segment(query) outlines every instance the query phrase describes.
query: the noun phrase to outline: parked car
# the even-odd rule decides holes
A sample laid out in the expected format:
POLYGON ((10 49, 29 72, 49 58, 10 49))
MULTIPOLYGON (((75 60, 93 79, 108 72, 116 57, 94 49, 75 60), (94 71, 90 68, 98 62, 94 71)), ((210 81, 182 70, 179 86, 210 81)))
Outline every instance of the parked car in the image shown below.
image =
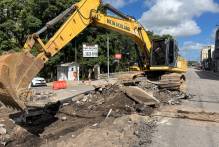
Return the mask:
POLYGON ((31 87, 45 86, 47 86, 46 80, 44 78, 40 77, 37 77, 33 78, 33 79, 31 83, 31 87))

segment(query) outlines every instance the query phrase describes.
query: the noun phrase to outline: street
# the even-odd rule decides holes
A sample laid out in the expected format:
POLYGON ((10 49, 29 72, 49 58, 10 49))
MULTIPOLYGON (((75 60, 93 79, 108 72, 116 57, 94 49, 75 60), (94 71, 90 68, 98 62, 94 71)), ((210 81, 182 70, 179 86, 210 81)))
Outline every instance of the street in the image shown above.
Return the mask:
MULTIPOLYGON (((217 123, 205 121, 199 121, 187 119, 160 117, 158 122, 158 126, 153 136, 151 147, 186 147, 219 147, 219 124, 217 123)), ((201 71, 194 69, 189 69, 187 76, 187 82, 188 92, 193 95, 192 99, 184 101, 183 105, 190 106, 191 108, 198 109, 205 112, 210 112, 215 113, 213 112, 219 113, 219 76, 214 73, 206 71, 201 71)))

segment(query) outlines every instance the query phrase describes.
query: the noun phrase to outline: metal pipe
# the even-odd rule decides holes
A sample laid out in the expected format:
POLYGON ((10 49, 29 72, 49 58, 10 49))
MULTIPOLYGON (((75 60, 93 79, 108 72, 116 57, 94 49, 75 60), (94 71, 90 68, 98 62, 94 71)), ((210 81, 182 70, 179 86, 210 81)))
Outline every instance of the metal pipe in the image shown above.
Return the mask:
POLYGON ((74 5, 71 6, 71 7, 67 9, 63 12, 61 13, 56 17, 50 21, 48 22, 47 23, 44 27, 37 32, 35 34, 39 35, 44 32, 49 28, 52 26, 53 26, 58 23, 58 22, 62 20, 69 14, 76 10, 76 6, 74 5))
POLYGON ((130 17, 126 15, 112 6, 113 5, 107 4, 106 4, 103 6, 115 14, 124 19, 130 20, 128 19, 130 19, 130 17))

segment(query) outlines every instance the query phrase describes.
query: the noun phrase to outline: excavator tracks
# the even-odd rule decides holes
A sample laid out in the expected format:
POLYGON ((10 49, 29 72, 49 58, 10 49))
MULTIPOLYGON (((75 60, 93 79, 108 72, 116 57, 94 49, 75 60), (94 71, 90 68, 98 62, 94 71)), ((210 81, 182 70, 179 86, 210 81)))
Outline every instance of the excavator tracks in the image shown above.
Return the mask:
POLYGON ((159 81, 157 85, 161 88, 164 88, 170 90, 183 90, 184 85, 185 81, 184 75, 179 73, 171 73, 169 74, 165 74, 161 76, 159 81))
POLYGON ((143 81, 141 80, 147 80, 147 81, 156 85, 161 89, 176 90, 178 90, 184 92, 186 91, 185 79, 186 81, 184 74, 182 73, 169 73, 161 75, 157 80, 157 77, 155 78, 156 80, 152 80, 149 78, 148 80, 147 76, 146 78, 142 72, 135 72, 131 73, 123 74, 118 77, 119 81, 122 81, 123 84, 127 85, 131 83, 143 81))

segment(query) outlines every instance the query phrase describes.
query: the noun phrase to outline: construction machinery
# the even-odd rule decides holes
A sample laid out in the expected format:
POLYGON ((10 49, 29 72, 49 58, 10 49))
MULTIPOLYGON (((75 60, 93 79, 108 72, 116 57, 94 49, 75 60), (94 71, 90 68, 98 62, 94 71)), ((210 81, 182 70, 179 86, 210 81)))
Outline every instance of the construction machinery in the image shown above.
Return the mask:
POLYGON ((142 71, 151 71, 155 76, 165 72, 172 73, 178 72, 183 74, 186 70, 185 61, 177 57, 177 52, 175 48, 175 42, 163 40, 152 41, 150 40, 146 31, 143 27, 137 20, 122 13, 111 6, 102 4, 101 0, 81 0, 81 1, 73 5, 58 16, 49 22, 39 31, 29 36, 21 52, 15 53, 10 53, 0 56, 0 101, 4 103, 6 106, 22 110, 26 109, 28 100, 27 98, 29 94, 27 88, 32 79, 37 75, 44 66, 44 65, 50 58, 56 54, 73 39, 89 26, 96 26, 119 32, 132 38, 135 43, 139 58, 139 66, 142 71), (52 26, 65 19, 64 23, 51 39, 45 43, 40 39, 40 35, 50 28, 52 26), (115 14, 115 16, 111 16, 104 12, 99 8, 104 8, 115 14), (38 49, 38 54, 34 56, 31 51, 34 47, 38 49))
MULTIPOLYGON (((155 81, 158 86, 162 88, 173 89, 177 89, 181 90, 185 85, 185 77, 184 73, 186 73, 187 69, 187 61, 178 54, 179 49, 176 40, 172 38, 161 38, 159 39, 152 40, 152 46, 150 54, 150 65, 148 66, 144 65, 143 64, 141 68, 139 65, 140 64, 131 66, 130 69, 132 71, 144 71, 144 72, 143 76, 147 76, 148 80, 155 81)), ((143 75, 139 75, 137 76, 141 76, 143 75)))

